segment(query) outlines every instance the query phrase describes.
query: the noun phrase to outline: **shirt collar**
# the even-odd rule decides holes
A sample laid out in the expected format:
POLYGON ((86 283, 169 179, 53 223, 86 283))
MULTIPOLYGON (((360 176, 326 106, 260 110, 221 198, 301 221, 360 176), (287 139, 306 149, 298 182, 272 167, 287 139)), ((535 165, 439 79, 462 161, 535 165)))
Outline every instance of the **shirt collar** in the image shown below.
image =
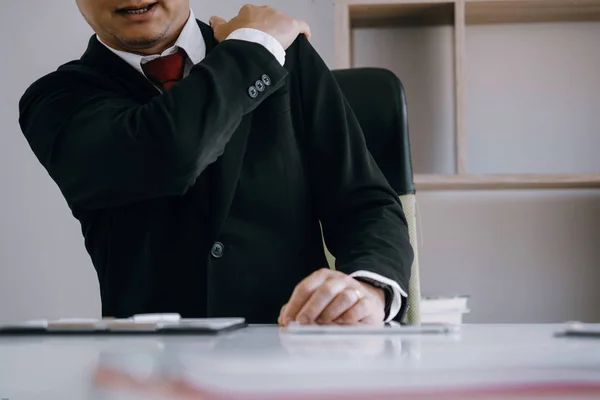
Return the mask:
POLYGON ((205 58, 206 52, 206 44, 203 37, 192 10, 190 10, 190 15, 187 22, 174 45, 160 54, 146 56, 114 49, 102 42, 100 38, 97 36, 98 41, 104 45, 110 50, 129 64, 139 72, 144 74, 142 65, 154 59, 175 53, 180 48, 185 51, 189 59, 194 65, 199 63, 205 58))

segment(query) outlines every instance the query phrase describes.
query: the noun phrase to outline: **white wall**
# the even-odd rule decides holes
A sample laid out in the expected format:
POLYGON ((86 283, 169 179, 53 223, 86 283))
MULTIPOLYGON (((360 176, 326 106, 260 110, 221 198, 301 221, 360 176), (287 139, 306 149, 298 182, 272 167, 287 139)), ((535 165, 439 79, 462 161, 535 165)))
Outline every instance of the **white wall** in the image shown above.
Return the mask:
MULTIPOLYGON (((428 293, 467 293, 473 296, 471 321, 562 321, 568 319, 600 319, 600 293, 593 284, 600 281, 600 246, 595 246, 600 233, 600 193, 596 191, 421 193, 419 199, 423 238, 421 249, 423 288, 428 293)), ((73 219, 60 193, 30 151, 18 127, 17 100, 32 81, 68 60, 79 57, 84 50, 91 31, 79 15, 73 1, 22 0, 4 3, 0 18, 0 46, 2 50, 0 106, 0 321, 44 317, 99 316, 99 294, 94 270, 84 249, 78 223, 73 219)), ((452 117, 440 104, 451 100, 447 79, 452 76, 438 68, 423 72, 440 84, 441 92, 434 91, 421 74, 421 64, 427 57, 444 60, 452 55, 435 53, 448 38, 443 30, 409 36, 396 43, 408 54, 424 46, 418 58, 404 57, 413 64, 401 78, 411 77, 423 85, 407 84, 410 102, 430 106, 429 123, 413 115, 413 126, 437 127, 442 133, 427 145, 427 138, 413 137, 417 152, 434 151, 434 157, 417 157, 420 170, 450 171, 453 164, 451 134, 452 117)), ((313 31, 313 43, 329 65, 333 66, 333 7, 329 0, 277 0, 269 3, 310 23, 313 31)), ((230 18, 245 1, 191 1, 196 15, 205 20, 214 13, 230 18)), ((386 38, 374 36, 371 40, 375 45, 386 38)), ((368 64, 386 63, 373 57, 368 64)))
POLYGON ((84 249, 79 226, 70 213, 57 188, 35 158, 22 135, 18 123, 18 100, 28 85, 44 74, 56 68, 60 63, 77 57, 84 51, 90 31, 76 9, 74 1, 25 0, 16 2, 5 2, 0 17, 0 46, 3 50, 3 60, 0 64, 2 87, 0 91, 0 183, 2 194, 0 201, 0 319, 7 320, 27 318, 87 315, 99 313, 98 288, 93 270, 84 249))

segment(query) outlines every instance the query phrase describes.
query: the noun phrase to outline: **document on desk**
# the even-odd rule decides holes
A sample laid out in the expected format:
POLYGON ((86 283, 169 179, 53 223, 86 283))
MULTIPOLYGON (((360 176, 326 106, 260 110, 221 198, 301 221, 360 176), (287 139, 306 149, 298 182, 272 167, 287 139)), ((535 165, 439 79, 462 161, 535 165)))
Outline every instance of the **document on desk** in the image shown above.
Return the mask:
POLYGON ((419 335, 442 334, 450 334, 458 332, 461 326, 448 324, 424 324, 419 326, 395 324, 375 325, 357 325, 353 326, 337 325, 304 325, 292 323, 285 328, 283 332, 294 334, 349 334, 353 335, 368 334, 401 335, 419 335))

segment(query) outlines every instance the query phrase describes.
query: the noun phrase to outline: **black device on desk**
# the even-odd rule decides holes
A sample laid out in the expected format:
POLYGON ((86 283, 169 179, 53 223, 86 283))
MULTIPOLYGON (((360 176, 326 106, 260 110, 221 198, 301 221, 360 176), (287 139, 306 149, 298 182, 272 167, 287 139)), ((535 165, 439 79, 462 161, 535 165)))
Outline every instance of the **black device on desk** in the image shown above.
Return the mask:
POLYGON ((183 319, 177 314, 144 314, 125 319, 69 319, 28 321, 23 323, 0 325, 0 335, 105 335, 176 334, 186 335, 193 334, 217 334, 243 328, 247 325, 244 318, 216 318, 194 319, 183 319))
POLYGON ((568 323, 565 328, 556 333, 556 336, 561 337, 581 337, 596 338, 600 339, 600 324, 589 324, 577 322, 568 323))

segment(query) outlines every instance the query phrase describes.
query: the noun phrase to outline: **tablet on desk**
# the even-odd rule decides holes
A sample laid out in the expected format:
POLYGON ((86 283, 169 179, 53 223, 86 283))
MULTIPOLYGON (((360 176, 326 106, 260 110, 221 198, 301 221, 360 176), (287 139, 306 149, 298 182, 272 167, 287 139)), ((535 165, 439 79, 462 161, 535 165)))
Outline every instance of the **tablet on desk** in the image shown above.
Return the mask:
POLYGON ((456 325, 444 324, 425 324, 418 326, 393 324, 375 325, 356 325, 352 326, 348 325, 304 325, 292 323, 283 329, 286 332, 297 334, 383 334, 387 335, 394 334, 448 334, 458 332, 460 327, 456 325))
POLYGON ((68 334, 75 335, 93 334, 98 335, 139 334, 216 334, 242 328, 247 325, 244 318, 217 318, 187 319, 181 318, 176 314, 147 314, 124 319, 69 319, 28 321, 23 323, 0 325, 0 335, 64 335, 68 334))

